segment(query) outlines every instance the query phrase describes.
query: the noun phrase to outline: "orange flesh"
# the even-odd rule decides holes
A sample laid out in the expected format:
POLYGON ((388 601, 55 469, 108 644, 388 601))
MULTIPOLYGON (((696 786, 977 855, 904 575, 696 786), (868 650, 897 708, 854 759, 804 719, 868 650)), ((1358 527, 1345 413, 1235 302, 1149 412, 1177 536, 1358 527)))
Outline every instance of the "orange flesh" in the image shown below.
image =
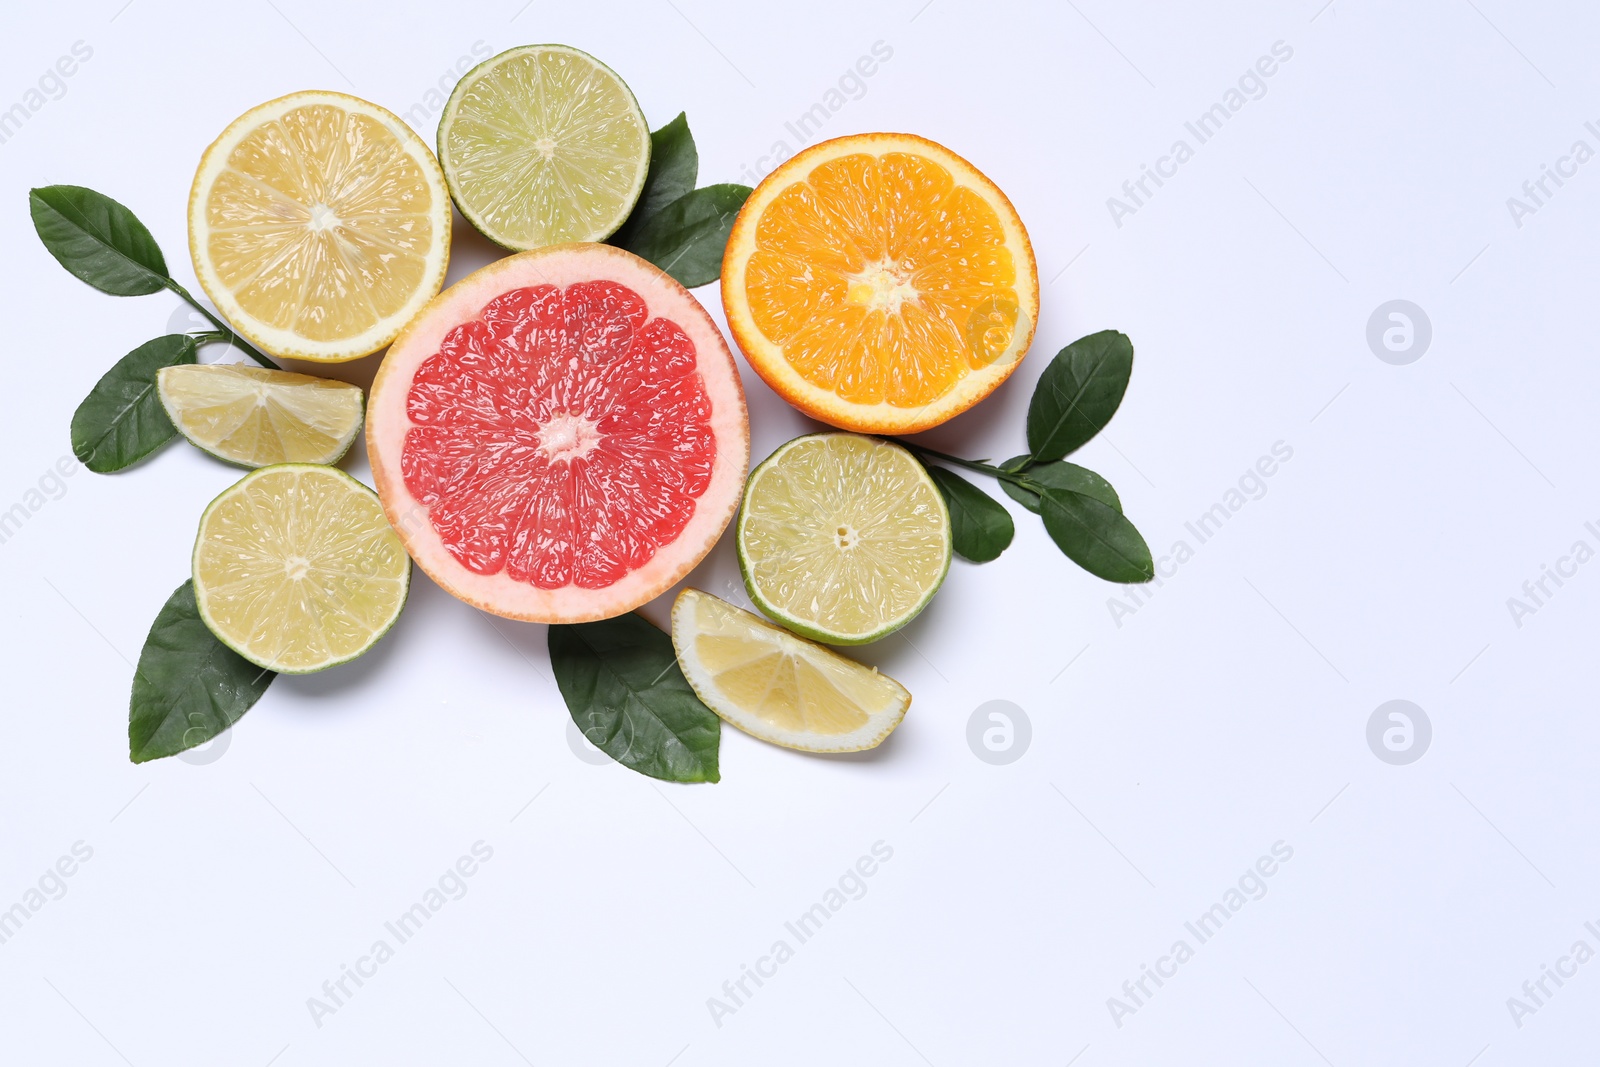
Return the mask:
POLYGON ((1017 310, 1016 267, 997 212, 977 193, 956 183, 948 170, 930 158, 893 151, 880 157, 856 153, 827 161, 777 194, 756 223, 755 248, 746 265, 745 282, 754 323, 803 379, 851 403, 919 407, 947 395, 969 372, 985 367, 1008 346, 1017 310))

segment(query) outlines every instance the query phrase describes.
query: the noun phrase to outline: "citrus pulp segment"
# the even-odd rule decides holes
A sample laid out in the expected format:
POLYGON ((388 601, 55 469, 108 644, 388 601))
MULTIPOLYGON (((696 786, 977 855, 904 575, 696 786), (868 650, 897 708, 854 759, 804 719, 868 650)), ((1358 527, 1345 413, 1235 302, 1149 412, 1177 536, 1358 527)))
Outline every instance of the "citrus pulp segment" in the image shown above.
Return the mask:
POLYGON ((462 78, 447 101, 438 129, 438 154, 452 195, 463 216, 487 238, 511 250, 526 250, 565 242, 602 240, 621 227, 641 194, 650 163, 651 141, 645 117, 629 88, 613 71, 586 53, 561 45, 530 45, 511 49, 481 63, 462 78))
POLYGON ((848 752, 875 747, 900 723, 911 701, 910 694, 896 681, 697 589, 685 589, 677 598, 672 611, 672 636, 680 667, 701 700, 726 721, 760 739, 791 748, 814 752, 848 752))
POLYGON ((676 584, 704 556, 732 518, 748 466, 748 424, 742 387, 731 354, 712 320, 688 292, 655 266, 610 245, 574 244, 521 253, 496 262, 451 287, 424 310, 392 346, 371 389, 367 426, 368 451, 379 496, 414 559, 441 587, 482 610, 531 622, 576 622, 608 618, 631 610, 676 584))
POLYGON ((737 550, 746 588, 756 606, 764 613, 803 636, 831 644, 848 645, 872 642, 903 626, 928 604, 944 579, 953 549, 948 511, 936 486, 918 461, 899 445, 854 434, 827 433, 800 437, 780 447, 750 474, 737 526, 737 550))
POLYGON ((165 411, 181 434, 195 446, 225 461, 252 468, 287 462, 334 464, 346 454, 361 428, 365 402, 359 386, 302 374, 236 364, 187 364, 162 368, 157 375, 158 394, 165 411))
POLYGON ((731 232, 722 264, 722 295, 730 329, 752 365, 770 386, 806 414, 841 428, 873 433, 908 434, 939 424, 983 399, 1013 371, 1030 344, 1040 304, 1037 270, 1025 227, 1004 194, 969 162, 930 140, 906 134, 862 134, 828 140, 798 154, 767 176, 746 201, 731 232))
POLYGON ((342 93, 307 90, 264 103, 235 120, 203 154, 189 197, 190 250, 201 286, 231 326, 260 348, 281 356, 327 363, 354 359, 382 348, 442 286, 448 260, 451 214, 442 172, 427 145, 397 117, 381 107, 342 93))
POLYGON ((358 658, 386 633, 402 611, 409 587, 410 561, 371 490, 335 467, 308 464, 284 464, 254 470, 215 499, 202 514, 193 557, 195 600, 202 620, 222 642, 256 665, 281 673, 310 673, 358 658))

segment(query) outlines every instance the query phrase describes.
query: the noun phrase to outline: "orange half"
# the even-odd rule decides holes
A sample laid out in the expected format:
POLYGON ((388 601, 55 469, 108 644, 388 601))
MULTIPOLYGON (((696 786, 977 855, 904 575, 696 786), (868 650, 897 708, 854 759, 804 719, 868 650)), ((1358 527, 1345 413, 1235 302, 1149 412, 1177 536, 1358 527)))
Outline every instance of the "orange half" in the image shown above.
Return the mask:
POLYGON ((1005 195, 970 163, 937 143, 909 134, 860 134, 822 142, 783 163, 753 191, 735 222, 722 262, 722 295, 730 330, 753 367, 773 389, 811 417, 841 428, 871 433, 908 434, 938 425, 983 399, 1013 372, 1032 340, 1039 299, 1037 268, 1025 227, 1005 195))

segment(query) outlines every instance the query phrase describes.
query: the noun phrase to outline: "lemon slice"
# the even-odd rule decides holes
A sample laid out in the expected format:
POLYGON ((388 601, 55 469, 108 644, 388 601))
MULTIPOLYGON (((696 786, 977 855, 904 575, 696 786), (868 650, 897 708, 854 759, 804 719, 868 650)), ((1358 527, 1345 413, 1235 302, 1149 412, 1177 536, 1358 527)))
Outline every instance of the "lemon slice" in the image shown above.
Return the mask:
POLYGON ((310 673, 346 662, 363 654, 387 632, 402 610, 409 587, 410 559, 387 521, 375 493, 336 467, 285 463, 253 471, 216 498, 203 513, 193 557, 194 594, 201 618, 220 640, 249 661, 279 673, 310 673))
POLYGON ((609 68, 584 52, 562 45, 534 45, 510 49, 481 63, 458 82, 444 108, 438 128, 438 154, 451 194, 463 216, 487 238, 507 248, 521 251, 559 243, 601 241, 621 227, 641 194, 650 163, 651 141, 645 117, 629 87, 609 68))
POLYGON ((448 260, 451 214, 443 174, 427 145, 397 117, 377 105, 340 93, 307 90, 262 104, 235 120, 203 154, 190 194, 189 219, 190 250, 201 285, 234 328, 262 349, 281 356, 324 362, 351 360, 383 348, 442 286, 448 260))
POLYGON ((254 468, 285 462, 333 464, 347 453, 363 423, 364 399, 359 386, 306 375, 235 364, 175 365, 161 369, 157 375, 158 395, 169 418, 189 442, 224 461, 254 468))
POLYGON ((901 723, 912 697, 898 682, 826 648, 796 636, 718 598, 691 588, 679 594, 672 611, 672 636, 679 663, 698 697, 724 720, 759 739, 790 748, 814 752, 849 752, 876 747, 901 723))
POLYGON ((851 645, 874 641, 906 624, 932 600, 950 565, 952 538, 947 508, 929 474, 907 450, 887 442, 845 432, 800 437, 780 447, 749 476, 737 527, 737 552, 748 593, 759 610, 801 635, 830 644, 851 645))

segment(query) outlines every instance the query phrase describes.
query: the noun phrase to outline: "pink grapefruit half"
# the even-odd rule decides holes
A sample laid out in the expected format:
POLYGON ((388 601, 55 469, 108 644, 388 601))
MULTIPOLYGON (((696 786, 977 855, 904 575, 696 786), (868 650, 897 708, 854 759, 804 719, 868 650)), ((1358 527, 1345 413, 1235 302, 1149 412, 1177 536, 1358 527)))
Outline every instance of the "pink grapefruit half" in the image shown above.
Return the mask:
POLYGON ((681 580, 709 551, 736 511, 748 467, 750 434, 743 390, 731 353, 712 319, 690 294, 660 269, 625 251, 600 244, 568 244, 512 255, 463 279, 429 303, 393 343, 372 385, 367 418, 368 453, 384 510, 417 564, 438 584, 467 603, 506 618, 569 624, 617 616, 651 600, 681 580))

